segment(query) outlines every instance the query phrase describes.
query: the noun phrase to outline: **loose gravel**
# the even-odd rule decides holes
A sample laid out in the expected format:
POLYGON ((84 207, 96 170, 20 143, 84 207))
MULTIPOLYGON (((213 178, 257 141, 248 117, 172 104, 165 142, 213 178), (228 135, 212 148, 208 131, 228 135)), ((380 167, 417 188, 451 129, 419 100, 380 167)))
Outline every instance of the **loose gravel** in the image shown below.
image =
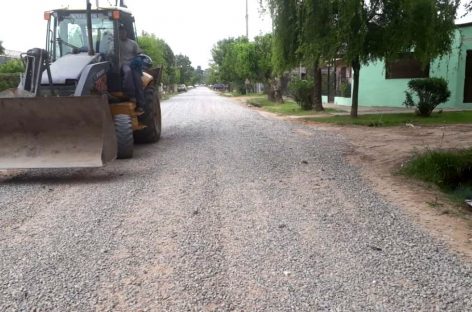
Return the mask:
POLYGON ((159 144, 138 146, 133 160, 117 161, 101 169, 27 170, 0 182, 0 311, 263 311, 472 311, 472 267, 410 221, 398 206, 380 197, 343 156, 350 146, 340 136, 315 128, 269 118, 203 88, 197 88, 163 103, 163 135, 159 144))

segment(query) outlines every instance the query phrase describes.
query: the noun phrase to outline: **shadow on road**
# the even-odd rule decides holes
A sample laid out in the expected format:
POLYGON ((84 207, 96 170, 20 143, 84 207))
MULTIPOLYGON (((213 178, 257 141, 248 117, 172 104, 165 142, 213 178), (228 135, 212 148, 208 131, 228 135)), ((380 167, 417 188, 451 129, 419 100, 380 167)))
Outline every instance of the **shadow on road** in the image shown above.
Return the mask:
POLYGON ((56 184, 99 184, 124 180, 129 177, 129 172, 123 172, 115 171, 113 172, 107 171, 102 168, 82 168, 78 169, 41 169, 25 170, 18 173, 17 175, 7 178, 3 181, 0 180, 0 185, 3 184, 7 185, 10 184, 56 184))

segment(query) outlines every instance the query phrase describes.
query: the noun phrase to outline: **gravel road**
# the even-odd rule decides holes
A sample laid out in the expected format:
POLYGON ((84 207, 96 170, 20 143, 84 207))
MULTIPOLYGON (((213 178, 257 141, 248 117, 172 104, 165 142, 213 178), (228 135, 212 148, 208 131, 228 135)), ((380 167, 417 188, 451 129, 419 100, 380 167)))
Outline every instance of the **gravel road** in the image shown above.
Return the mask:
POLYGON ((343 138, 320 129, 282 121, 262 115, 204 88, 197 88, 162 103, 164 125, 162 139, 158 144, 137 147, 134 159, 115 162, 101 169, 39 170, 22 171, 13 177, 0 179, 0 311, 383 311, 472 311, 472 266, 460 259, 439 242, 413 224, 400 208, 380 197, 343 156, 350 146, 343 138))

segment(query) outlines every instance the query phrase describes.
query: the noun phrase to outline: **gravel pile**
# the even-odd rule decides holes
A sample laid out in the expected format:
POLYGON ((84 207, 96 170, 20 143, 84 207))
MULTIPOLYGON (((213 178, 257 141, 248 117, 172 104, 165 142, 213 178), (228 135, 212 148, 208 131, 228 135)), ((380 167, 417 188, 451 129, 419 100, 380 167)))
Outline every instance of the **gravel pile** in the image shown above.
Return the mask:
POLYGON ((118 161, 102 169, 44 170, 26 170, 0 183, 0 311, 70 311, 454 311, 472 311, 472 268, 411 222, 401 209, 379 197, 342 156, 349 147, 342 137, 318 129, 268 118, 202 88, 198 88, 163 103, 163 138, 157 145, 138 146, 134 160, 118 161))

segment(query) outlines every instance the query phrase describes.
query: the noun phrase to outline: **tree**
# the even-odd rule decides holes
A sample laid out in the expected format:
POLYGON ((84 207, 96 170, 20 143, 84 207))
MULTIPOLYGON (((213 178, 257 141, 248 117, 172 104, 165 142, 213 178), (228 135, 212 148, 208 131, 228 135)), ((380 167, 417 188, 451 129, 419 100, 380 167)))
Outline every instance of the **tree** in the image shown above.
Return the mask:
POLYGON ((298 51, 301 56, 301 60, 306 64, 312 64, 314 82, 313 97, 312 96, 314 111, 323 111, 322 98, 322 78, 321 63, 331 62, 332 59, 336 58, 336 54, 338 45, 336 33, 336 21, 335 14, 336 10, 335 1, 329 0, 307 0, 302 2, 302 6, 300 15, 302 19, 300 28, 301 32, 300 38, 301 40, 298 51))
MULTIPOLYGON (((415 56, 425 64, 435 57, 442 55, 450 51, 455 27, 454 22, 459 0, 291 0, 266 0, 270 7, 274 25, 274 65, 279 69, 286 69, 295 66, 297 62, 312 60, 315 69, 320 60, 329 60, 335 57, 341 58, 351 66, 354 72, 351 116, 357 118, 360 69, 361 65, 380 59, 393 59, 400 52, 413 52, 415 56)), ((321 95, 316 90, 314 95, 318 102, 321 95)), ((315 77, 320 74, 317 70, 315 77)), ((319 85, 314 89, 319 90, 319 85)))
POLYGON ((0 41, 0 55, 3 55, 5 52, 5 50, 3 46, 3 41, 0 41))
POLYGON ((315 81, 312 98, 313 102, 313 108, 318 111, 323 111, 321 88, 321 82, 322 78, 320 65, 322 61, 329 61, 335 57, 336 49, 335 20, 334 15, 335 1, 329 0, 307 0, 303 1, 293 0, 267 0, 270 9, 274 24, 274 65, 278 72, 289 70, 303 63, 308 67, 313 68, 313 76, 315 81))
MULTIPOLYGON (((210 83, 224 82, 230 84, 232 88, 236 87, 240 93, 246 93, 254 82, 264 82, 270 86, 273 69, 271 57, 272 57, 272 36, 268 34, 256 37, 254 41, 250 41, 245 37, 233 38, 229 38, 218 41, 212 50, 213 62, 210 69, 209 74, 210 83)), ((271 99, 271 88, 268 88, 268 95, 271 99)))
POLYGON ((24 71, 24 67, 23 62, 19 59, 12 59, 3 64, 0 64, 0 72, 1 74, 21 73, 24 71))
POLYGON ((144 52, 146 54, 150 56, 153 61, 154 65, 162 65, 164 69, 162 75, 162 82, 167 85, 176 83, 175 78, 175 57, 173 51, 165 41, 157 37, 153 34, 142 32, 142 35, 138 37, 138 42, 140 47, 144 52))
MULTIPOLYGON (((300 14, 301 2, 297 0, 265 0, 269 8, 273 22, 273 29, 272 48, 273 46, 272 62, 275 74, 281 76, 285 70, 290 70, 300 64, 300 58, 298 52, 298 48, 300 43, 301 27, 301 18, 300 14)), ((277 88, 278 81, 275 78, 269 85, 270 89, 269 94, 269 99, 272 96, 274 100, 282 101, 281 94, 277 94, 273 88, 277 88)), ((262 0, 260 5, 264 5, 262 0)))
POLYGON ((178 69, 180 73, 180 78, 178 82, 180 84, 184 84, 189 85, 193 82, 192 81, 194 70, 195 69, 191 66, 191 62, 187 55, 177 54, 175 60, 176 58, 176 66, 178 69))
POLYGON ((239 54, 243 52, 248 41, 246 37, 241 37, 237 38, 228 38, 218 41, 211 51, 213 61, 217 75, 220 80, 218 82, 232 85, 240 89, 244 84, 245 78, 241 77, 241 73, 243 73, 246 69, 238 69, 238 63, 241 64, 243 57, 239 54))
POLYGON ((274 89, 272 87, 272 83, 274 71, 274 67, 272 61, 273 54, 272 51, 272 46, 273 38, 272 34, 265 34, 267 35, 259 36, 255 37, 254 42, 256 54, 256 80, 263 82, 270 87, 265 91, 267 91, 268 99, 272 101, 276 101, 276 97, 274 93, 274 89))
POLYGON ((413 52, 415 56, 425 64, 429 63, 431 59, 450 51, 455 27, 454 22, 459 0, 405 0, 401 1, 395 0, 338 0, 337 27, 340 53, 345 61, 351 64, 354 72, 354 84, 352 98, 351 116, 357 118, 359 86, 359 81, 361 65, 380 59, 392 59, 401 52, 413 52))
POLYGON ((193 77, 194 83, 195 84, 202 84, 204 79, 204 72, 201 67, 200 65, 195 69, 193 77))

